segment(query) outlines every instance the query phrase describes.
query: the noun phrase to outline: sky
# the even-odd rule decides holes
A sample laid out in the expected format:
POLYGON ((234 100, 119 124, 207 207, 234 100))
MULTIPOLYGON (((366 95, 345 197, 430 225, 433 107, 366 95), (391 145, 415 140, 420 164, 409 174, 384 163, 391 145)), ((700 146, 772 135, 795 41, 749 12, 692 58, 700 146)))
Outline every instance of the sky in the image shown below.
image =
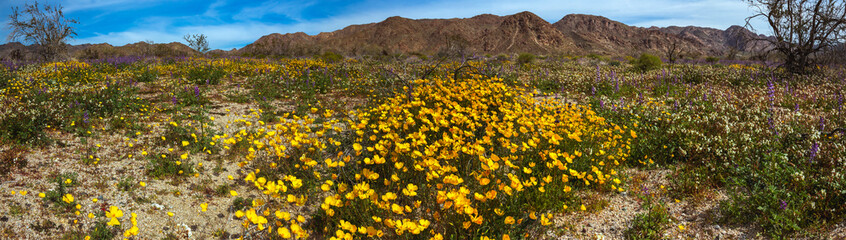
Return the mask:
MULTIPOLYGON (((743 0, 473 0, 408 1, 404 0, 350 0, 262 1, 236 0, 200 0, 178 1, 154 0, 77 0, 73 1, 47 0, 38 3, 62 5, 65 16, 80 21, 76 26, 77 37, 68 42, 72 44, 95 43, 108 43, 116 46, 143 41, 151 41, 156 43, 185 42, 182 37, 187 34, 205 34, 212 49, 225 49, 240 48, 267 34, 302 32, 312 35, 337 30, 349 25, 378 22, 392 16, 399 16, 413 19, 432 18, 467 18, 486 13, 503 16, 529 10, 552 24, 571 13, 598 15, 630 25, 639 27, 698 26, 725 29, 733 25, 744 25, 746 17, 753 15, 753 9, 743 0)), ((9 17, 14 6, 23 7, 27 0, 0 0, 1 43, 7 43, 9 17)), ((763 21, 756 21, 751 24, 757 33, 769 34, 767 26, 763 21)))

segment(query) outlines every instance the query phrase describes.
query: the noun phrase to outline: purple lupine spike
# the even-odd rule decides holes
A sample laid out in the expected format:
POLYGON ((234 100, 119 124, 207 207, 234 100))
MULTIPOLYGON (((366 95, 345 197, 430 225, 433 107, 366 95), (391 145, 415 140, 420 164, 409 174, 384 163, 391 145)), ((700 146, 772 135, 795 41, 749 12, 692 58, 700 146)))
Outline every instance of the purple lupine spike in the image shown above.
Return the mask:
POLYGON ((779 133, 777 129, 775 127, 774 122, 772 117, 769 117, 768 119, 768 123, 770 127, 770 128, 774 133, 777 137, 779 134, 779 133))
POLYGON ((596 90, 595 86, 591 86, 591 96, 594 96, 596 94, 596 90))
POLYGON ((819 126, 820 130, 820 132, 826 131, 825 130, 825 120, 823 116, 820 116, 819 126))
POLYGON ((172 102, 175 106, 176 105, 178 104, 178 100, 177 100, 176 96, 173 96, 172 98, 172 102))
POLYGON ((87 111, 85 112, 84 113, 83 118, 83 122, 87 124, 88 122, 89 124, 89 116, 87 111))
POLYGON ((799 110, 799 105, 800 104, 796 103, 795 104, 794 112, 798 112, 799 110))
POLYGON ((200 92, 198 86, 195 86, 194 91, 195 97, 199 98, 200 92))
POLYGON ((781 210, 785 210, 787 206, 787 204, 784 200, 780 200, 780 205, 779 209, 781 210))
POLYGON ((600 68, 598 64, 596 67, 596 82, 599 82, 601 77, 600 70, 600 68))
POLYGON ((600 108, 604 108, 604 100, 601 99, 600 102, 600 108))
POLYGON ((814 143, 809 151, 809 163, 812 163, 817 155, 819 151, 819 144, 818 142, 814 142, 814 143))
POLYGON ((616 93, 619 92, 619 81, 615 81, 614 84, 615 82, 615 88, 614 92, 616 93))
MULTIPOLYGON (((769 81, 768 84, 768 94, 770 102, 771 108, 774 106, 775 94, 775 89, 773 83, 773 81, 769 81)), ((775 77, 772 78, 775 80, 775 77)))

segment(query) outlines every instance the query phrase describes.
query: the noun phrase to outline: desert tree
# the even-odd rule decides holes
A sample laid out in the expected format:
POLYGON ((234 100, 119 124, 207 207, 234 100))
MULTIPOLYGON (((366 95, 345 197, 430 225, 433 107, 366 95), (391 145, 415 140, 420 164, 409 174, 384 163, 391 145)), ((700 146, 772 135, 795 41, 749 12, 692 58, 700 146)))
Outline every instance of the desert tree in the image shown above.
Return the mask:
POLYGON ((784 59, 783 67, 788 71, 794 73, 804 73, 816 63, 815 54, 840 43, 846 35, 846 1, 842 0, 746 0, 756 13, 746 19, 746 25, 751 28, 750 20, 761 18, 766 21, 772 31, 773 37, 760 39, 768 42, 773 46, 767 52, 774 51, 783 55, 784 59))
POLYGON ((57 60, 67 49, 67 45, 66 41, 77 35, 72 24, 78 24, 78 20, 65 18, 61 5, 41 5, 36 1, 32 4, 25 4, 23 10, 16 6, 12 8, 9 24, 11 31, 7 38, 8 41, 19 40, 32 43, 37 45, 38 53, 46 60, 57 60))
POLYGON ((207 38, 207 36, 203 34, 188 34, 183 37, 183 38, 188 44, 189 47, 199 52, 204 54, 208 51, 210 50, 209 45, 207 38))
POLYGON ((446 36, 444 40, 444 46, 440 50, 437 55, 441 57, 456 58, 463 57, 469 53, 470 42, 465 38, 459 34, 455 34, 446 36))
POLYGON ((671 63, 675 63, 681 56, 683 51, 682 52, 682 47, 680 41, 671 39, 669 44, 667 45, 663 48, 663 52, 667 60, 671 63))

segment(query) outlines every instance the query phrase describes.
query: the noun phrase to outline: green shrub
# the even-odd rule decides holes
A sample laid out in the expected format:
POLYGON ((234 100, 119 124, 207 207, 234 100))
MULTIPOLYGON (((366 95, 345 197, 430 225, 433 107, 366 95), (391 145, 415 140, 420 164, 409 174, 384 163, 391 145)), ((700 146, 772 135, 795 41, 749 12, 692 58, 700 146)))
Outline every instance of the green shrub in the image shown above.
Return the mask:
POLYGON ((155 81, 158 77, 158 73, 155 71, 149 68, 143 68, 145 69, 139 71, 135 76, 135 80, 138 82, 151 82, 155 81))
POLYGON ((119 228, 116 226, 109 226, 105 220, 103 220, 96 223, 92 230, 88 235, 93 240, 105 240, 114 239, 118 232, 119 232, 119 228))
POLYGON ((50 181, 56 185, 52 190, 47 192, 44 199, 49 202, 53 202, 56 206, 64 208, 69 209, 76 204, 76 201, 68 203, 62 200, 63 196, 70 193, 71 188, 75 187, 79 185, 77 180, 78 174, 74 173, 65 173, 54 177, 54 178, 50 181))
POLYGON ((171 153, 169 154, 152 154, 148 157, 149 163, 146 168, 148 176, 156 178, 169 177, 184 177, 194 173, 192 166, 194 165, 186 159, 182 160, 177 154, 171 153))
POLYGON ((825 202, 819 202, 817 206, 808 206, 815 201, 811 198, 813 192, 801 192, 805 189, 812 189, 816 186, 801 186, 809 183, 802 181, 797 181, 794 176, 803 176, 801 169, 794 164, 789 162, 787 154, 774 152, 766 155, 758 166, 740 165, 735 167, 737 172, 729 181, 729 185, 732 191, 728 191, 729 199, 722 202, 720 208, 726 221, 744 224, 753 223, 760 224, 765 234, 774 239, 782 239, 810 224, 819 213, 814 213, 814 208, 826 209, 825 202))
POLYGON ((617 67, 622 65, 623 64, 619 61, 615 60, 612 60, 608 62, 608 65, 613 67, 617 67))
POLYGON ((641 239, 658 240, 663 238, 663 234, 667 224, 669 225, 670 217, 666 207, 661 204, 651 205, 648 206, 648 212, 636 215, 630 228, 624 231, 624 235, 626 239, 641 239))
POLYGON ((663 63, 659 57, 652 55, 644 53, 637 59, 633 61, 634 68, 639 71, 643 72, 660 68, 663 63))
POLYGON ((715 63, 719 61, 719 58, 717 57, 711 56, 707 56, 709 57, 706 57, 705 61, 709 63, 715 63))
POLYGON ((499 61, 504 61, 509 60, 512 58, 508 55, 504 54, 500 54, 496 56, 496 60, 499 61))
POLYGON ((132 177, 126 177, 117 184, 117 186, 118 190, 123 191, 129 192, 135 190, 133 189, 137 188, 138 182, 132 177))
POLYGON ((330 51, 327 51, 317 57, 325 62, 327 62, 332 63, 342 61, 344 58, 345 57, 341 55, 330 51))
POLYGON ((533 63, 537 57, 537 56, 534 55, 529 53, 521 53, 520 55, 519 53, 517 60, 517 64, 522 65, 533 63))
POLYGON ((26 144, 45 145, 49 143, 50 139, 43 130, 50 124, 47 122, 48 116, 43 113, 35 113, 31 115, 23 113, 21 114, 16 114, 8 115, 0 119, 0 142, 7 142, 17 144, 26 144))
POLYGON ((190 82, 194 84, 208 84, 215 85, 219 84, 221 79, 227 74, 222 68, 216 66, 210 65, 202 65, 198 66, 190 67, 186 74, 185 78, 190 82))

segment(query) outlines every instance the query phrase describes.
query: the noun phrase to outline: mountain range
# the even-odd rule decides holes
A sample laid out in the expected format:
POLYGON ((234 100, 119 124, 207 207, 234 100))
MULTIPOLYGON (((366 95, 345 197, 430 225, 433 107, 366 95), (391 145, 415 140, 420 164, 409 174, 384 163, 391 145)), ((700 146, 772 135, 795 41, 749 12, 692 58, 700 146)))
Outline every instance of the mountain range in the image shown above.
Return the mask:
MULTIPOLYGON (((763 35, 758 35, 740 26, 732 26, 725 30, 692 26, 651 27, 647 28, 631 26, 600 16, 579 14, 568 14, 555 23, 550 23, 530 12, 521 12, 512 15, 502 16, 484 14, 468 18, 436 19, 411 19, 395 16, 376 23, 351 25, 339 30, 311 35, 302 32, 281 34, 277 33, 266 35, 240 49, 224 50, 211 50, 212 55, 267 56, 273 55, 296 56, 309 56, 329 51, 345 55, 442 54, 446 53, 473 54, 527 53, 542 54, 594 54, 616 56, 632 55, 647 52, 659 55, 674 51, 683 56, 694 57, 752 53, 768 47, 763 35)), ((141 42, 117 47, 106 44, 84 44, 71 47, 71 55, 78 58, 92 58, 114 56, 143 55, 170 56, 193 54, 193 50, 180 43, 154 44, 141 42)), ((18 43, 8 43, 0 46, 0 58, 10 58, 15 50, 31 53, 32 48, 18 43)))

